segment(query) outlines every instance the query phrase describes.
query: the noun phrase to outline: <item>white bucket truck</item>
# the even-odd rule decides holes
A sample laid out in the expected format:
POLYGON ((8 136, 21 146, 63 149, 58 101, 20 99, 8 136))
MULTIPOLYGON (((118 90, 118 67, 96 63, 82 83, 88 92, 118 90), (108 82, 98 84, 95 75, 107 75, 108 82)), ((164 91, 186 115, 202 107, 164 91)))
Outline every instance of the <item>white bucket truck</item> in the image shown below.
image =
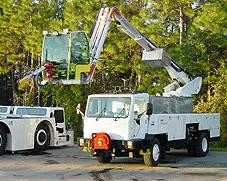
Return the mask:
MULTIPOLYGON (((192 77, 173 61, 166 51, 158 47, 143 35, 124 18, 116 8, 102 8, 99 12, 93 31, 90 42, 90 53, 92 57, 93 67, 96 65, 112 18, 114 18, 118 26, 144 49, 142 59, 147 64, 154 67, 164 67, 169 74, 173 82, 165 87, 162 96, 151 96, 146 93, 136 94, 104 94, 90 95, 87 103, 86 112, 84 116, 84 135, 78 142, 84 149, 90 151, 97 157, 98 161, 103 163, 110 162, 113 157, 119 157, 123 156, 132 157, 143 157, 145 164, 149 166, 158 164, 161 157, 165 157, 166 150, 173 148, 187 148, 189 153, 196 156, 204 156, 209 152, 209 142, 220 138, 220 115, 217 113, 193 113, 193 109, 192 94, 198 94, 201 88, 202 82, 202 77, 192 77)), ((89 75, 88 80, 92 78, 94 70, 89 75)))
POLYGON ((144 92, 139 94, 103 94, 91 95, 89 96, 84 120, 84 136, 79 140, 79 144, 87 151, 92 151, 92 154, 97 157, 98 161, 103 163, 110 162, 113 157, 120 157, 124 156, 129 157, 143 157, 145 164, 149 166, 151 165, 155 166, 158 164, 161 157, 165 157, 165 152, 171 148, 187 148, 189 153, 196 156, 205 156, 209 150, 209 142, 220 138, 220 115, 216 113, 211 114, 207 113, 193 113, 193 104, 191 98, 181 97, 168 97, 150 96, 144 92))

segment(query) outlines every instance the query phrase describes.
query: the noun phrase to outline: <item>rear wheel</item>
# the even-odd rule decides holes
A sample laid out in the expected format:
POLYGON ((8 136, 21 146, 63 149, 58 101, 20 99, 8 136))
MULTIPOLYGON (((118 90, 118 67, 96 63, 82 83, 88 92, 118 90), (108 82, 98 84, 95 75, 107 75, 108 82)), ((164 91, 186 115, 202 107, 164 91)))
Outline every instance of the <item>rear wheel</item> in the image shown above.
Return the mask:
POLYGON ((196 142, 195 147, 195 155, 199 157, 206 156, 209 151, 209 141, 207 133, 203 132, 201 133, 200 133, 196 142))
POLYGON ((151 145, 150 150, 150 154, 144 154, 143 158, 144 160, 145 165, 148 166, 157 166, 160 160, 161 153, 161 149, 160 142, 158 138, 154 138, 154 139, 151 145))
POLYGON ((37 128, 36 127, 35 138, 34 151, 41 151, 45 150, 49 147, 50 143, 50 133, 48 125, 44 123, 40 123, 42 124, 39 124, 37 128))
POLYGON ((7 135, 6 131, 4 127, 0 125, 0 154, 1 156, 4 152, 6 147, 7 141, 7 135))

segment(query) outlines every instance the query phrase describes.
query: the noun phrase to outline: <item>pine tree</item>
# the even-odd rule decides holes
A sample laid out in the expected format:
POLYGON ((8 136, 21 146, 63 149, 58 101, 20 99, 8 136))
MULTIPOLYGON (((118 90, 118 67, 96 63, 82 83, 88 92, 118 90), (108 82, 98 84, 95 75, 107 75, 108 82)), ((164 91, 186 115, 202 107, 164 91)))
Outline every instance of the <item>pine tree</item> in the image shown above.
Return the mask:
POLYGON ((18 90, 18 82, 24 75, 24 73, 35 68, 38 63, 39 56, 40 56, 42 40, 42 29, 48 29, 50 21, 54 18, 55 15, 54 2, 46 0, 42 1, 25 0, 19 1, 10 0, 8 1, 4 1, 0 6, 1 11, 0 22, 1 35, 0 36, 0 74, 7 74, 7 78, 5 81, 10 83, 8 89, 13 91, 11 97, 13 97, 12 103, 17 104, 36 104, 33 102, 34 94, 32 90, 26 90, 26 92, 18 90), (27 96, 30 97, 28 100, 27 96))

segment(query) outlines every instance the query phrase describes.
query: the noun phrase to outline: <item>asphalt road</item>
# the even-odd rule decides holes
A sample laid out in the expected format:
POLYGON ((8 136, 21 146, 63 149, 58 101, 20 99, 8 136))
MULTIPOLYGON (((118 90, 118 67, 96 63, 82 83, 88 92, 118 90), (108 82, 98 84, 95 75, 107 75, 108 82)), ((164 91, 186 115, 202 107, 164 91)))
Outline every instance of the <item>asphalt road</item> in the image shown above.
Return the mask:
POLYGON ((123 181, 164 180, 184 181, 203 180, 213 181, 218 180, 227 181, 227 152, 211 152, 205 157, 200 158, 188 156, 186 151, 172 151, 167 154, 166 160, 161 162, 158 167, 146 167, 143 163, 143 159, 121 158, 117 158, 108 164, 101 164, 97 162, 95 158, 91 157, 89 153, 85 153, 77 146, 72 147, 53 148, 36 155, 31 152, 19 152, 14 154, 8 153, 0 156, 0 180, 16 181, 19 180, 41 180, 45 181, 52 180, 77 180, 81 181, 85 180, 104 181, 123 180, 123 181))

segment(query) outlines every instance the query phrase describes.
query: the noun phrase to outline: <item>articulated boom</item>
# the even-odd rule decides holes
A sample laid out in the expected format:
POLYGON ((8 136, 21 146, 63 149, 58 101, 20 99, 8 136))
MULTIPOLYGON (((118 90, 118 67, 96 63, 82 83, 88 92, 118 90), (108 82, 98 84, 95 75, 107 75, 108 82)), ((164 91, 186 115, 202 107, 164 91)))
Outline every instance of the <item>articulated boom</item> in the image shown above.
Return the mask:
MULTIPOLYGON (((90 41, 90 48, 91 62, 93 66, 93 73, 95 69, 94 68, 99 58, 110 24, 113 17, 114 17, 118 26, 119 27, 134 40, 142 47, 144 48, 143 56, 142 58, 148 65, 156 67, 164 67, 167 71, 174 82, 164 88, 165 92, 164 91, 164 96, 189 96, 189 97, 193 94, 198 94, 200 90, 202 83, 202 78, 200 77, 193 78, 183 71, 183 69, 175 63, 164 49, 158 48, 155 44, 150 41, 143 35, 133 26, 130 23, 125 17, 121 15, 117 8, 102 8, 99 12, 90 41)), ((90 79, 92 79, 92 72, 90 79)))
POLYGON ((91 82, 95 71, 97 62, 98 62, 109 27, 112 20, 114 18, 118 26, 144 49, 142 59, 148 65, 156 67, 164 67, 167 71, 173 81, 172 83, 164 88, 164 96, 184 96, 189 97, 193 94, 198 94, 202 84, 202 78, 200 77, 193 78, 186 73, 183 69, 174 62, 165 50, 160 48, 150 41, 133 26, 130 23, 125 17, 121 15, 117 8, 101 8, 99 12, 90 38, 89 45, 84 33, 85 32, 76 32, 59 34, 56 36, 50 34, 45 36, 46 41, 49 37, 51 43, 46 43, 44 40, 43 49, 43 56, 42 57, 44 66, 26 76, 25 78, 30 79, 34 77, 38 83, 38 75, 44 70, 46 74, 46 82, 54 83, 73 84, 85 84, 91 82), (90 63, 88 59, 88 62, 86 57, 90 58, 90 63), (69 47, 68 54, 67 51, 67 47, 69 47), (61 50, 54 47, 62 48, 61 50))

